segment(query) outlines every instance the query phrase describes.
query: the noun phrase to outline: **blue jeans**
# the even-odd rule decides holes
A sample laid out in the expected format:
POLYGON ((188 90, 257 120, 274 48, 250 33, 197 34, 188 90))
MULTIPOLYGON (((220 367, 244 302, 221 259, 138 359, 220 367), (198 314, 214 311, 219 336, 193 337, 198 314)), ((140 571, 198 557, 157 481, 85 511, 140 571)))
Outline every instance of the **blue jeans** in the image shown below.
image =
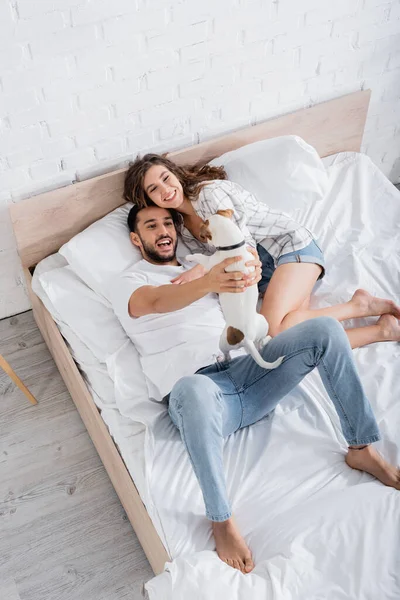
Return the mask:
POLYGON ((348 338, 339 322, 330 317, 319 317, 296 325, 273 338, 260 352, 266 361, 273 361, 284 354, 284 361, 278 369, 270 370, 260 368, 250 356, 240 356, 230 361, 212 364, 199 370, 196 374, 181 378, 174 386, 169 396, 169 414, 174 424, 179 430, 201 488, 208 518, 214 521, 224 521, 232 515, 227 493, 223 465, 223 446, 225 438, 239 429, 255 423, 273 411, 281 399, 289 393, 309 373, 317 367, 326 390, 338 414, 343 432, 349 446, 373 443, 380 439, 378 426, 356 370, 348 338))
POLYGON ((317 264, 322 267, 322 271, 318 279, 322 279, 325 274, 325 261, 322 251, 316 241, 314 239, 309 245, 302 249, 297 251, 287 253, 280 256, 276 262, 276 267, 273 256, 260 244, 257 244, 257 250, 262 266, 262 277, 258 284, 259 293, 264 294, 275 270, 277 266, 288 263, 305 262, 317 264))

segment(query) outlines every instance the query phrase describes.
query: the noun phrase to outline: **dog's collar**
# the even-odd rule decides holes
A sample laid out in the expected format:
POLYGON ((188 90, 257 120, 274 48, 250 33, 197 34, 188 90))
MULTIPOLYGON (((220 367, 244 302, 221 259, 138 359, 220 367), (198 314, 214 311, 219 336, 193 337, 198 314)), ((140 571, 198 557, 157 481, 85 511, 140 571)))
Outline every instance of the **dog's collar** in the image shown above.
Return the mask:
POLYGON ((222 246, 216 247, 216 250, 219 251, 224 251, 233 250, 243 246, 245 244, 245 240, 242 240, 242 241, 236 244, 228 246, 222 246))

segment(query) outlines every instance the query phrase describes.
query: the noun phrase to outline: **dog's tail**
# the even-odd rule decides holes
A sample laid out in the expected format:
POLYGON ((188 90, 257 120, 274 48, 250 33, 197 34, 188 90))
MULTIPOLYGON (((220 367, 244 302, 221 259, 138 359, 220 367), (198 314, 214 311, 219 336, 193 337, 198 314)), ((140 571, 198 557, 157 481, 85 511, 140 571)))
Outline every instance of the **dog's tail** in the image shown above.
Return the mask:
POLYGON ((259 366, 263 368, 270 369, 274 369, 280 366, 285 356, 282 356, 273 362, 268 362, 264 361, 262 357, 258 351, 253 341, 244 338, 243 343, 244 346, 248 352, 259 366))

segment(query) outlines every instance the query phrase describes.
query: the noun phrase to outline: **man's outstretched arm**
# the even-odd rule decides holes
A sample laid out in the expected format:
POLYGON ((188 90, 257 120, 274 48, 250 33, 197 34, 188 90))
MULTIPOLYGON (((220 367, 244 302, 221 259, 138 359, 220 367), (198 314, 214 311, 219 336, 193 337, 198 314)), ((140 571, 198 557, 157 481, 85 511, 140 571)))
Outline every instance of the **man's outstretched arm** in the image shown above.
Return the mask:
POLYGON ((241 259, 241 257, 232 257, 226 259, 214 267, 206 274, 198 279, 179 286, 169 284, 160 286, 144 286, 136 290, 131 296, 129 302, 129 314, 133 317, 140 317, 148 314, 165 313, 181 309, 212 292, 218 293, 227 292, 239 293, 244 291, 248 285, 253 283, 254 276, 244 275, 241 271, 225 273, 225 268, 241 259))

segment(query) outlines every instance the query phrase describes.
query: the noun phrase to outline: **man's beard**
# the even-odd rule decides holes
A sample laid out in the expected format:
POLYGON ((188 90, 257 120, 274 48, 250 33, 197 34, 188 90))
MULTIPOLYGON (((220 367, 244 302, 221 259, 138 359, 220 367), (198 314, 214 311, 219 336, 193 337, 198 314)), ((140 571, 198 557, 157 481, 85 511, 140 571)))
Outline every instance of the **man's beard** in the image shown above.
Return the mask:
POLYGON ((176 239, 174 243, 171 238, 167 237, 159 239, 157 243, 163 239, 171 239, 172 244, 170 248, 170 253, 161 255, 159 254, 156 246, 150 245, 145 242, 139 234, 139 237, 143 246, 143 251, 149 259, 156 263, 161 264, 171 262, 175 258, 178 239, 176 239))

